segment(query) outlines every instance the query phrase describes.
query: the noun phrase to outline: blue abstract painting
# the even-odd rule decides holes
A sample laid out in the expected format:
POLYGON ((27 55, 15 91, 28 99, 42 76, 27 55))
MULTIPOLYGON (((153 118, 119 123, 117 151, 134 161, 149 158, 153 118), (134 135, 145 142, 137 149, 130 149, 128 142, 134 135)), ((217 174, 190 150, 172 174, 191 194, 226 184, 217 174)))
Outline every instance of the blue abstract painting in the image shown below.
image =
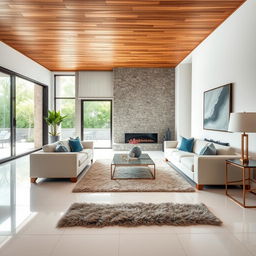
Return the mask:
POLYGON ((231 94, 232 84, 229 84, 204 92, 204 129, 214 130, 227 131, 228 129, 230 112, 231 110, 231 94))

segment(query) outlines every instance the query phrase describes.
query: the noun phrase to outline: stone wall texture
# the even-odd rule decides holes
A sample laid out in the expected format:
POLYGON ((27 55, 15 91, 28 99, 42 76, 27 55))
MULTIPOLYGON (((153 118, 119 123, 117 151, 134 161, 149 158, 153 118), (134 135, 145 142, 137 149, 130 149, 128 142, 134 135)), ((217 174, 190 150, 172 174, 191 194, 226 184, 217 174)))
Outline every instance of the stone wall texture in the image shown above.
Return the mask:
POLYGON ((163 141, 163 137, 167 128, 170 128, 172 135, 174 139, 175 121, 175 68, 114 68, 114 95, 113 118, 113 143, 124 143, 124 133, 158 133, 158 141, 159 143, 163 141))

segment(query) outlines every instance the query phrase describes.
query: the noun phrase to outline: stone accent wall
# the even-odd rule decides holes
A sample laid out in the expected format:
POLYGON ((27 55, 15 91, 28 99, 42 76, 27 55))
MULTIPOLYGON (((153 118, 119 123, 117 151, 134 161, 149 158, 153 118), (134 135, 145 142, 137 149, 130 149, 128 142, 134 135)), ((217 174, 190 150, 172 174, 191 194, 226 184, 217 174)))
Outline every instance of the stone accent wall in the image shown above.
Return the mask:
POLYGON ((175 68, 116 68, 114 71, 114 95, 113 118, 113 143, 124 143, 124 133, 131 133, 135 132, 142 133, 158 133, 158 142, 161 143, 166 130, 170 128, 172 135, 174 139, 175 121, 175 68))

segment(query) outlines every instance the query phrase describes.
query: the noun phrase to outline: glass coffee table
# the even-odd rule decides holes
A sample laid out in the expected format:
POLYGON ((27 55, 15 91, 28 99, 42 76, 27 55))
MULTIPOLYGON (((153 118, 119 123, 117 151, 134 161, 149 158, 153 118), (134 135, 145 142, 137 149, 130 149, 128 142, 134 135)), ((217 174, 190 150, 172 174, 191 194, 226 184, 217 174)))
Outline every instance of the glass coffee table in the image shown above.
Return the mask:
POLYGON ((138 158, 137 159, 128 157, 128 154, 114 154, 114 156, 111 165, 111 180, 124 179, 155 179, 156 177, 156 173, 155 164, 148 154, 143 154, 138 158), (143 178, 137 177, 126 177, 122 178, 120 177, 115 177, 115 172, 118 167, 125 167, 129 168, 131 172, 139 171, 139 168, 135 168, 138 167, 148 167, 149 173, 150 173, 150 177, 146 178, 142 177, 143 178))

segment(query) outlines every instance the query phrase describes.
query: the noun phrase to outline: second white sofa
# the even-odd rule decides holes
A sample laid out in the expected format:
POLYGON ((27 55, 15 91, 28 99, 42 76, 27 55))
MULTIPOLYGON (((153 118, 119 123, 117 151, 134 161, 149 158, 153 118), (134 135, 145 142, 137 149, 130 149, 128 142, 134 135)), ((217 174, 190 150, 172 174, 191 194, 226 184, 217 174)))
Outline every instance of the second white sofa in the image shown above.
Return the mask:
MULTIPOLYGON (((193 148, 193 152, 188 152, 182 151, 177 148, 178 141, 164 141, 164 152, 166 160, 170 162, 192 180, 196 183, 197 190, 203 189, 204 185, 225 185, 225 160, 230 159, 238 159, 241 157, 235 153, 233 148, 213 143, 217 151, 217 155, 199 155, 200 152, 205 145, 209 144, 209 142, 203 140, 195 139, 193 148)), ((232 180, 241 180, 241 173, 239 169, 230 167, 229 176, 232 180)))

